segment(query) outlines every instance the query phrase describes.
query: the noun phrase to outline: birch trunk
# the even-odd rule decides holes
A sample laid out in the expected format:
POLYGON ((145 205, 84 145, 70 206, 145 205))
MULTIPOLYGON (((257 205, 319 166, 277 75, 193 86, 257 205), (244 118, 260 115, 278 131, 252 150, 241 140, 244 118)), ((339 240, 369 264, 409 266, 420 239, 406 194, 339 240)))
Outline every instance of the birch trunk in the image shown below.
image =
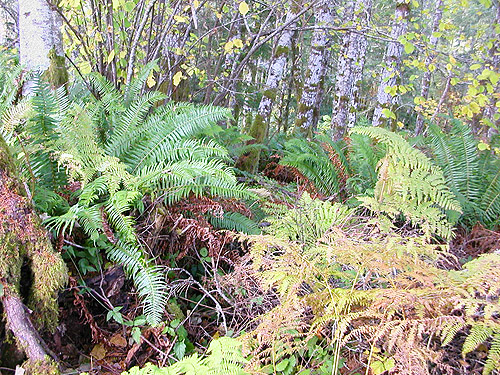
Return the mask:
MULTIPOLYGON (((366 55, 366 51, 368 43, 366 36, 362 33, 354 32, 350 32, 345 34, 343 38, 337 66, 337 76, 334 101, 333 105, 332 124, 333 137, 336 139, 342 139, 347 130, 355 125, 357 114, 359 107, 359 95, 366 55)), ((372 0, 357 0, 349 3, 346 9, 345 20, 352 21, 354 27, 359 28, 365 28, 369 23, 372 4, 372 0)))
MULTIPOLYGON (((31 71, 47 72, 49 81, 55 86, 60 86, 67 82, 67 73, 64 64, 64 55, 62 43, 62 36, 59 28, 62 26, 62 21, 58 14, 53 10, 47 0, 19 0, 19 34, 20 62, 27 69, 31 71)), ((23 90, 25 95, 31 93, 31 85, 28 83, 23 90)))
MULTIPOLYGON (((284 29, 276 44, 275 50, 270 63, 266 80, 265 87, 258 109, 249 132, 249 135, 253 137, 252 143, 262 143, 268 132, 269 120, 276 97, 279 85, 282 80, 286 68, 288 55, 291 49, 293 40, 295 23, 291 23, 288 28, 284 29)), ((254 150, 249 153, 240 157, 237 164, 240 169, 250 172, 255 172, 258 166, 260 155, 260 150, 254 150)), ((288 12, 286 16, 285 23, 291 22, 297 15, 293 12, 288 12)))
POLYGON ((333 26, 336 4, 334 0, 325 0, 317 10, 315 22, 315 29, 312 39, 311 51, 309 55, 301 99, 298 105, 295 127, 308 137, 310 137, 317 126, 322 98, 324 82, 328 64, 329 52, 327 48, 331 39, 328 27, 333 26))
POLYGON ((380 126, 387 119, 383 112, 384 109, 388 109, 394 112, 394 108, 397 103, 397 96, 393 96, 387 92, 387 89, 396 85, 398 81, 401 71, 401 58, 403 51, 403 45, 397 41, 400 37, 406 33, 408 28, 408 21, 410 10, 409 3, 398 1, 396 7, 394 23, 390 35, 393 41, 389 42, 386 51, 384 61, 384 65, 377 94, 377 103, 372 122, 373 126, 380 126))
POLYGON ((17 25, 18 21, 18 6, 17 1, 7 0, 9 1, 2 1, 0 5, 0 45, 8 47, 13 47, 16 45, 18 37, 18 29, 17 25))
MULTIPOLYGON (((429 44, 431 48, 424 62, 425 66, 425 72, 422 79, 420 96, 426 99, 428 98, 431 79, 432 74, 430 70, 429 71, 429 66, 436 57, 436 52, 434 51, 438 45, 440 39, 435 35, 439 30, 439 25, 442 18, 443 10, 443 0, 436 0, 436 8, 433 21, 431 32, 431 36, 429 40, 429 44)), ((424 119, 422 113, 418 113, 416 121, 415 130, 415 135, 421 134, 424 126, 424 119)))

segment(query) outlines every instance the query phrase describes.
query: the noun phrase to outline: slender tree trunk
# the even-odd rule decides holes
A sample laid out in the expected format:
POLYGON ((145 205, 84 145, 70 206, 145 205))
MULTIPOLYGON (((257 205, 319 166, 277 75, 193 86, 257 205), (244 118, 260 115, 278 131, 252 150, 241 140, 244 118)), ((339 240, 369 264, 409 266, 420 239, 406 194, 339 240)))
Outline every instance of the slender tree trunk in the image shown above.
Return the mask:
MULTIPOLYGON (((52 85, 57 87, 66 83, 68 79, 67 73, 64 62, 64 55, 62 43, 62 36, 60 30, 62 21, 56 11, 53 10, 47 0, 19 0, 19 29, 20 61, 22 65, 29 70, 43 72, 45 72, 49 81, 52 85)), ((23 90, 25 95, 31 93, 32 86, 28 82, 23 90)))
POLYGON ((4 0, 0 2, 0 45, 8 47, 13 47, 18 41, 18 2, 10 0, 4 0))
POLYGON ((394 112, 397 101, 397 96, 392 96, 388 91, 389 88, 394 87, 397 83, 401 73, 401 58, 403 51, 403 45, 397 40, 408 31, 408 20, 410 12, 410 8, 408 3, 398 0, 395 13, 393 26, 391 32, 391 37, 394 41, 389 42, 386 51, 384 61, 384 66, 382 72, 377 94, 377 104, 374 113, 372 122, 373 126, 380 126, 387 118, 383 112, 384 108, 394 112))
MULTIPOLYGON (((429 66, 436 57, 436 52, 432 50, 437 47, 439 42, 439 38, 435 35, 439 30, 440 20, 441 22, 443 11, 443 0, 436 0, 435 7, 435 12, 432 26, 431 31, 431 36, 429 42, 430 50, 425 60, 425 71, 422 79, 420 96, 427 100, 429 95, 429 91, 431 80, 432 73, 429 69, 429 66)), ((422 113, 418 113, 416 121, 415 130, 415 135, 421 134, 424 126, 424 119, 422 113)))
MULTIPOLYGON (((344 35, 338 60, 336 78, 335 95, 333 104, 332 125, 333 136, 336 140, 343 138, 347 129, 355 125, 357 112, 359 108, 359 97, 360 87, 362 80, 368 42, 364 34, 356 32, 349 32, 344 35)), ((344 19, 352 22, 354 27, 366 27, 369 22, 372 4, 372 0, 356 0, 349 3, 346 8, 344 19)))
POLYGON ((333 26, 336 4, 335 0, 325 0, 316 10, 315 29, 312 39, 311 51, 308 60, 301 99, 298 104, 297 115, 295 126, 300 132, 309 137, 317 126, 322 98, 324 80, 327 71, 329 52, 327 48, 330 40, 328 27, 333 26))
MULTIPOLYGON (((294 32, 294 24, 292 24, 283 31, 277 42, 274 54, 271 60, 265 85, 265 90, 263 91, 257 114, 256 114, 250 129, 249 135, 253 137, 252 143, 262 143, 268 132, 269 119, 271 115, 273 106, 277 95, 278 88, 286 68, 288 55, 291 49, 294 32)), ((250 172, 255 172, 258 166, 260 155, 260 150, 253 150, 248 154, 244 155, 238 160, 237 165, 240 169, 250 172)), ((288 12, 286 17, 285 24, 296 17, 295 12, 288 12)))

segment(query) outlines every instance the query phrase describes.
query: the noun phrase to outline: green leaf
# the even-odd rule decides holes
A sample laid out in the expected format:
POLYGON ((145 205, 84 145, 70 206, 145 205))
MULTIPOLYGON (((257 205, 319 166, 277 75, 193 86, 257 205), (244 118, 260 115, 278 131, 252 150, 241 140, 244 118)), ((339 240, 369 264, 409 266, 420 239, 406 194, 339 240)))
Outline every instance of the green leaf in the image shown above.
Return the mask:
POLYGON ((284 359, 276 365, 276 370, 279 371, 284 371, 287 367, 289 363, 289 361, 288 359, 284 359))
POLYGON ((207 257, 208 255, 208 250, 204 247, 199 250, 201 256, 203 257, 207 257))
POLYGON ((415 49, 415 45, 414 47, 413 43, 408 42, 404 44, 404 49, 407 54, 411 54, 415 49))
POLYGON ((382 114, 387 118, 391 118, 395 120, 396 118, 396 117, 395 113, 390 110, 390 109, 385 108, 382 110, 382 114))
POLYGON ((183 342, 177 342, 174 346, 173 350, 176 357, 176 358, 180 360, 184 358, 186 349, 186 344, 183 342))
POLYGON ((135 5, 133 1, 127 1, 124 5, 124 10, 127 12, 129 12, 133 10, 135 6, 135 5))
POLYGON ((139 327, 133 327, 131 331, 131 335, 134 341, 138 344, 140 344, 141 340, 141 331, 139 327))

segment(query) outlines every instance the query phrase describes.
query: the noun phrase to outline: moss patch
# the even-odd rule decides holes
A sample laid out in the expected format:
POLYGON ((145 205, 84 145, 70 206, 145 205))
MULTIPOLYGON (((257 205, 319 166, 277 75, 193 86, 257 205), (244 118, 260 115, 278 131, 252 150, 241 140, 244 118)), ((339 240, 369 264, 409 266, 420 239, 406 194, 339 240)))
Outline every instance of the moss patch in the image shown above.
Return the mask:
POLYGON ((49 52, 48 56, 50 61, 49 67, 44 74, 44 78, 46 78, 51 85, 56 88, 66 85, 69 79, 68 72, 65 65, 65 56, 58 56, 54 48, 52 48, 49 52))
POLYGON ((6 284, 6 292, 19 295, 21 276, 21 266, 26 258, 31 266, 33 277, 33 283, 30 288, 28 305, 34 310, 37 323, 41 326, 53 330, 57 324, 57 292, 67 282, 68 274, 66 266, 59 253, 54 251, 50 242, 46 231, 28 199, 21 194, 21 189, 16 179, 11 158, 5 143, 0 136, 0 152, 2 163, 0 170, 0 277, 6 284))

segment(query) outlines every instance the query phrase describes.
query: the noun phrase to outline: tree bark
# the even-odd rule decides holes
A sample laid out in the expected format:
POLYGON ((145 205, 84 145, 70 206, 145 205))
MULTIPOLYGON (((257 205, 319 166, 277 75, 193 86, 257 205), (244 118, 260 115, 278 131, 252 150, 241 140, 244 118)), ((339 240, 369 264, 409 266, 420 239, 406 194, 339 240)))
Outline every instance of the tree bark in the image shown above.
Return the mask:
MULTIPOLYGON (((420 96, 427 100, 428 97, 432 74, 430 70, 429 71, 429 66, 436 57, 436 52, 432 50, 438 46, 439 40, 435 33, 439 32, 439 25, 442 18, 443 10, 443 0, 436 0, 436 8, 433 21, 431 32, 431 36, 429 42, 430 50, 424 62, 425 66, 425 71, 422 79, 420 96)), ((418 113, 416 121, 415 130, 415 135, 421 134, 424 126, 424 119, 422 113, 418 113)))
MULTIPOLYGON (((62 41, 62 36, 60 30, 62 23, 60 16, 53 10, 47 0, 19 0, 19 32, 20 62, 27 69, 31 71, 45 72, 49 81, 53 86, 58 87, 66 83, 68 79, 67 73, 64 62, 64 55, 62 41)), ((28 82, 23 89, 24 95, 29 95, 32 90, 32 86, 28 82)))
POLYGON ((390 36, 393 41, 389 42, 386 51, 384 61, 384 66, 381 74, 381 78, 377 94, 377 104, 374 113, 372 122, 373 126, 380 126, 387 118, 383 112, 384 108, 394 112, 397 101, 397 95, 393 96, 387 92, 387 89, 396 85, 401 73, 401 58, 403 51, 403 45, 397 40, 408 31, 408 20, 410 12, 409 4, 398 0, 396 7, 394 19, 394 23, 392 27, 390 36))
POLYGON ((334 0, 326 0, 316 9, 315 30, 312 37, 311 51, 308 60, 301 98, 298 104, 295 126, 300 132, 309 137, 317 126, 322 98, 324 81, 327 70, 329 54, 328 45, 331 39, 329 30, 326 27, 333 26, 336 4, 334 0))
MULTIPOLYGON (((268 73, 262 97, 256 114, 249 132, 249 135, 253 137, 252 143, 262 143, 267 135, 268 131, 269 121, 274 103, 277 95, 278 88, 283 76, 287 63, 287 58, 292 46, 292 42, 295 31, 294 32, 295 23, 291 23, 289 28, 284 29, 276 44, 275 51, 269 65, 268 73)), ((260 150, 253 150, 249 153, 241 156, 237 163, 238 168, 250 172, 255 172, 258 166, 260 155, 260 150)), ((296 18, 295 12, 288 12, 285 21, 287 23, 296 18)))
MULTIPOLYGON (((366 51, 368 43, 365 35, 357 32, 349 32, 344 35, 338 60, 336 78, 335 94, 333 106, 332 123, 332 131, 334 139, 338 140, 343 138, 348 128, 352 128, 355 125, 357 113, 359 109, 359 95, 366 55, 366 51)), ((369 23, 372 4, 372 0, 356 0, 349 3, 346 8, 344 19, 348 21, 352 21, 353 26, 358 27, 366 27, 369 23)))

